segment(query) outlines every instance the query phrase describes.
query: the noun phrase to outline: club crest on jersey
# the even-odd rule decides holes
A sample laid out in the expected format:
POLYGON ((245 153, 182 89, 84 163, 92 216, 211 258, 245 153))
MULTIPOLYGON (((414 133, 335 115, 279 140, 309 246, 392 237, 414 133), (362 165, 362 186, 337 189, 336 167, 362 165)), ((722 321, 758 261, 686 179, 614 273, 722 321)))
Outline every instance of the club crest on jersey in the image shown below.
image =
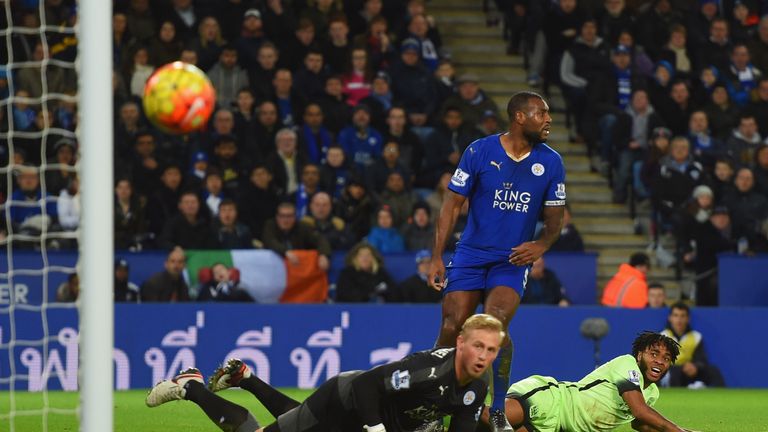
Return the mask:
POLYGON ((391 377, 391 383, 394 390, 407 389, 410 387, 410 377, 408 369, 404 371, 396 370, 391 377))
POLYGON ((490 163, 490 165, 495 167, 500 171, 503 160, 502 162, 498 162, 491 160, 490 163))
POLYGON ((629 370, 629 381, 637 385, 640 385, 640 375, 638 371, 636 370, 629 370))
POLYGON ((464 394, 463 401, 464 405, 470 405, 475 401, 476 397, 475 392, 471 390, 464 394))
POLYGON ((458 187, 462 187, 466 186, 466 181, 469 179, 470 175, 462 170, 461 168, 457 168, 454 174, 451 179, 451 183, 458 187))
POLYGON ((565 184, 563 183, 559 183, 558 182, 557 187, 555 194, 557 198, 562 200, 566 199, 566 195, 565 184))
POLYGON ((545 171, 545 170, 544 166, 540 163, 536 163, 532 165, 531 170, 534 175, 539 176, 543 175, 545 171))

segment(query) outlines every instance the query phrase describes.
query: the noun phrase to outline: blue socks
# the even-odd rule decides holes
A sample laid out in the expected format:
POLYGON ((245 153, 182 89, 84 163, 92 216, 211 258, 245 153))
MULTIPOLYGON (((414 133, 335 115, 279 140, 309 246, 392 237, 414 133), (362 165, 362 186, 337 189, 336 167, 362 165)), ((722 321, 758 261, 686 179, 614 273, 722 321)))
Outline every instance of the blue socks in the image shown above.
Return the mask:
POLYGON ((492 365, 492 384, 493 398, 491 406, 491 411, 496 410, 504 411, 505 407, 505 399, 508 388, 510 384, 510 373, 514 347, 510 340, 510 344, 506 346, 502 346, 497 356, 492 365))

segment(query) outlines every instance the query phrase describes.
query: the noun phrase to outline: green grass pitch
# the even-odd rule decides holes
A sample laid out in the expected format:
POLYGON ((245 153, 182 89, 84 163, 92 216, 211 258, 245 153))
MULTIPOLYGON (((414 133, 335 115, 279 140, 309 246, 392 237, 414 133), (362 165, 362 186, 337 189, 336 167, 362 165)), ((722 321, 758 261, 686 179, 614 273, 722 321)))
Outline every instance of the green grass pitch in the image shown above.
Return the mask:
MULTIPOLYGON (((768 390, 710 389, 701 390, 673 389, 662 389, 661 396, 656 408, 666 416, 681 425, 698 431, 737 432, 768 432, 768 390)), ((178 431, 193 432, 214 432, 218 430, 193 403, 185 402, 173 402, 151 409, 144 405, 145 391, 117 391, 114 396, 115 416, 115 431, 158 432, 178 431)), ((263 407, 247 392, 235 390, 228 390, 220 394, 252 411, 263 425, 272 419, 263 407)), ((47 431, 64 432, 78 430, 76 417, 69 415, 49 414, 47 431)), ((57 408, 74 408, 78 402, 78 393, 48 392, 49 406, 57 408)), ((43 405, 42 393, 16 392, 15 396, 17 409, 40 409, 43 405)), ((15 431, 24 432, 44 431, 42 416, 21 416, 14 419, 15 431)), ((0 392, 0 415, 9 413, 10 396, 8 392, 0 392)), ((308 395, 309 391, 294 389, 284 389, 288 394, 297 399, 302 399, 308 395)), ((4 418, 0 423, 0 432, 10 431, 10 421, 4 418)), ((628 426, 618 431, 632 431, 628 426)))

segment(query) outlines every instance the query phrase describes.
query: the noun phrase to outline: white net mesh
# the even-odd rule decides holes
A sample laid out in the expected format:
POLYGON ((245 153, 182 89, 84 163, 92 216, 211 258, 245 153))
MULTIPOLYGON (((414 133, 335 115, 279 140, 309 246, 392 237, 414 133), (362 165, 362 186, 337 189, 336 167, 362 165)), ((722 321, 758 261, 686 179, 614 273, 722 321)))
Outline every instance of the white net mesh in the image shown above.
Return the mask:
POLYGON ((61 415, 71 417, 70 422, 76 423, 77 406, 58 406, 48 390, 75 390, 77 385, 77 331, 49 334, 49 320, 76 313, 77 282, 74 256, 77 248, 79 209, 77 188, 76 93, 77 81, 74 54, 76 50, 75 10, 65 2, 52 9, 49 2, 40 1, 36 8, 28 8, 36 2, 2 1, 4 20, 0 29, 0 58, 5 57, 3 68, 7 87, 0 89, 0 231, 0 291, 0 430, 19 431, 52 430, 51 417, 61 415))

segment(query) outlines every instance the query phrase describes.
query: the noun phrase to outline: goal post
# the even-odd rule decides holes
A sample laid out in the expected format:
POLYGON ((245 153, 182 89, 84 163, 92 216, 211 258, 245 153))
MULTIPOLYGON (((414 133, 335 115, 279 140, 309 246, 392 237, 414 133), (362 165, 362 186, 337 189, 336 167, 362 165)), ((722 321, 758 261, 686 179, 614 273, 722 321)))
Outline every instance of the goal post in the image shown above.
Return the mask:
POLYGON ((113 431, 113 362, 112 357, 114 333, 113 288, 114 276, 113 225, 113 142, 112 61, 112 2, 108 0, 79 0, 78 15, 78 27, 79 111, 80 164, 82 211, 79 268, 81 273, 79 382, 80 388, 80 431, 85 432, 113 431))

